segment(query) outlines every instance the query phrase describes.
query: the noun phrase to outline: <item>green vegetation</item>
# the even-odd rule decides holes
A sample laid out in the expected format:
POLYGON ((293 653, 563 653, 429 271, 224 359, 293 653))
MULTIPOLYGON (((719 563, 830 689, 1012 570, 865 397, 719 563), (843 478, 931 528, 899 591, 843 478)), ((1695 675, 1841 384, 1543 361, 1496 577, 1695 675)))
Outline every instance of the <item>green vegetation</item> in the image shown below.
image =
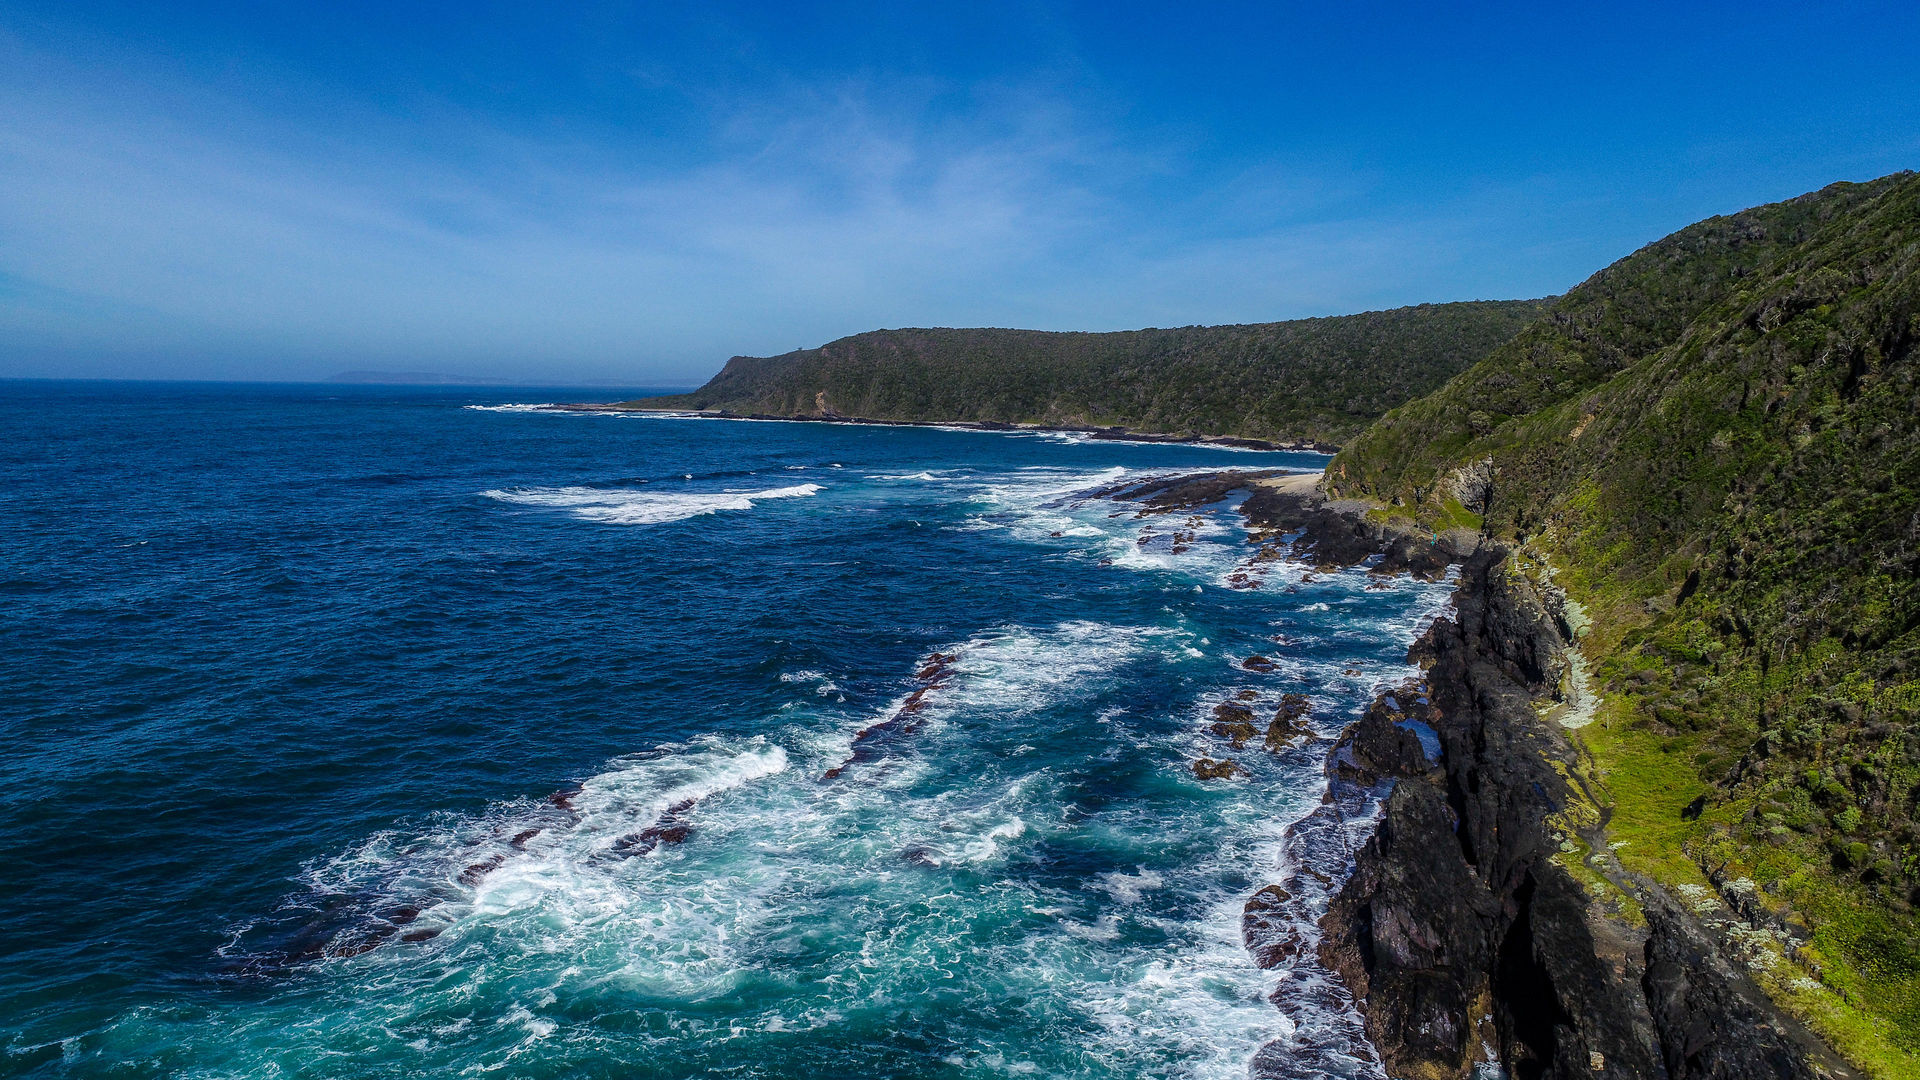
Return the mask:
POLYGON ((1768 983, 1869 1071, 1889 1077, 1920 1073, 1920 628, 1920 175, 1899 174, 1699 223, 1621 260, 1551 304, 1540 319, 1435 394, 1391 411, 1333 461, 1332 488, 1424 522, 1457 521, 1461 509, 1484 514, 1486 528, 1545 556, 1594 622, 1584 648, 1608 705, 1581 735, 1601 773, 1623 862, 1676 885, 1747 879, 1757 901, 1811 934, 1797 954, 1801 974, 1768 983))
POLYGON ((1127 427, 1136 431, 1348 443, 1328 471, 1331 494, 1375 501, 1374 517, 1407 517, 1434 529, 1479 528, 1508 540, 1566 589, 1589 626, 1581 644, 1603 704, 1576 736, 1594 765, 1589 788, 1608 811, 1613 850, 1588 851, 1568 818, 1562 857, 1592 894, 1626 910, 1591 864, 1611 859, 1666 882, 1692 902, 1730 888, 1799 931, 1792 941, 1759 935, 1746 957, 1760 982, 1877 1077, 1920 1075, 1920 604, 1920 175, 1900 174, 1704 221, 1631 254, 1556 300, 1450 304, 1273 324, 1082 335, 987 329, 874 331, 780 357, 736 359, 699 391, 629 405, 769 414, 1127 427))
POLYGON ((1507 339, 1537 314, 1545 301, 1491 301, 1428 305, 1347 316, 1259 324, 1096 333, 1062 333, 998 329, 912 329, 873 331, 772 358, 735 357, 706 385, 688 394, 629 402, 630 407, 721 410, 739 414, 840 415, 882 420, 1029 423, 1069 426, 1117 426, 1149 432, 1341 443, 1390 408, 1433 390, 1507 339))

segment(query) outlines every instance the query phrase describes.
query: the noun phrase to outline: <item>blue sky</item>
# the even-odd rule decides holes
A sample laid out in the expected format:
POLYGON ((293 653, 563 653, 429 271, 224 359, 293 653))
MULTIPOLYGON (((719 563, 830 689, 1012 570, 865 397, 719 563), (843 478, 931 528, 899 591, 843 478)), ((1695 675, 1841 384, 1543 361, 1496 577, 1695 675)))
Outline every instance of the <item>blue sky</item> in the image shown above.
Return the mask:
POLYGON ((1704 216, 1920 165, 1920 4, 1554 5, 742 4, 0 3, 0 375, 299 379, 364 368, 440 371, 511 380, 695 383, 734 353, 768 354, 875 327, 949 325, 1098 329, 1272 320, 1434 301, 1557 294, 1630 250, 1704 216))

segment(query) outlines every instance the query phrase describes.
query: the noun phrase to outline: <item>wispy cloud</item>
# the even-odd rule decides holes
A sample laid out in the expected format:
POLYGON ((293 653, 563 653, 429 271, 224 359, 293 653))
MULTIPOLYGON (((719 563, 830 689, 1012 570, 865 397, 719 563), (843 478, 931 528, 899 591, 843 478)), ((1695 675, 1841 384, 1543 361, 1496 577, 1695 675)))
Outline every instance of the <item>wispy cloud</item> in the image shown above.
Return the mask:
POLYGON ((424 122, 376 116, 360 131, 277 129, 274 115, 174 85, 152 95, 171 108, 141 107, 125 85, 106 95, 64 91, 45 77, 0 117, 0 272, 16 285, 0 291, 0 329, 15 345, 5 363, 44 374, 51 363, 89 374, 122 370, 144 357, 142 374, 316 374, 366 364, 436 365, 487 374, 698 379, 729 353, 776 351, 879 325, 982 323, 1095 328, 1287 317, 1457 295, 1436 280, 1467 243, 1457 210, 1408 221, 1345 214, 1340 193, 1365 180, 1265 167, 1222 177, 1191 166, 1177 142, 1128 136, 1053 89, 1008 85, 972 87, 968 109, 936 109, 933 99, 954 88, 904 81, 834 81, 704 106, 705 137, 669 156, 615 152, 589 132, 528 133, 459 114, 424 122))
POLYGON ((732 352, 768 353, 878 326, 988 324, 1091 329, 1286 318, 1426 301, 1555 292, 1640 245, 1700 217, 1913 165, 1918 95, 1902 52, 1916 17, 1897 5, 1862 5, 1809 22, 1788 6, 1762 7, 1728 33, 1713 17, 1654 6, 1522 20, 1409 5, 1359 21, 1338 5, 1231 5, 1201 13, 1139 5, 1092 9, 1033 0, 977 5, 580 4, 557 13, 505 4, 478 12, 397 5, 137 5, 21 0, 0 8, 0 374, 302 376, 373 365, 552 378, 699 379, 732 352), (1772 57, 1769 80, 1746 79, 1755 53, 1772 57))

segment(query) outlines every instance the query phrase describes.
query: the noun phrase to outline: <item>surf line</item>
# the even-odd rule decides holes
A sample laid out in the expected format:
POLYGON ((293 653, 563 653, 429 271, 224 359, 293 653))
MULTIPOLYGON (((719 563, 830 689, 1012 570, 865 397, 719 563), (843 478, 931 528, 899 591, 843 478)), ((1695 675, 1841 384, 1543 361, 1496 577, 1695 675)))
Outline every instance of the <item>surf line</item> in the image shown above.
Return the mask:
POLYGON ((920 684, 893 713, 883 720, 862 729, 855 734, 851 754, 838 765, 827 770, 821 777, 822 784, 837 779, 850 767, 879 757, 883 748, 882 741, 887 738, 910 735, 924 723, 924 717, 920 715, 929 703, 926 695, 951 680, 961 651, 957 648, 949 652, 936 652, 923 659, 914 677, 920 684))
MULTIPOLYGON (((232 945, 219 950, 228 973, 260 975, 286 971, 317 961, 357 956, 390 943, 419 944, 438 936, 453 924, 436 917, 436 908, 469 899, 488 877, 515 859, 529 854, 529 844, 543 835, 551 839, 584 831, 590 842, 599 825, 576 803, 587 787, 577 782, 552 793, 531 816, 503 822, 485 838, 469 841, 447 869, 446 877, 415 892, 396 895, 375 885, 339 899, 316 896, 283 904, 284 911, 305 913, 278 927, 261 924, 267 940, 262 945, 235 952, 232 945)), ((603 863, 647 856, 663 846, 685 843, 693 834, 692 814, 703 794, 682 796, 654 814, 648 824, 585 853, 587 863, 603 863)))

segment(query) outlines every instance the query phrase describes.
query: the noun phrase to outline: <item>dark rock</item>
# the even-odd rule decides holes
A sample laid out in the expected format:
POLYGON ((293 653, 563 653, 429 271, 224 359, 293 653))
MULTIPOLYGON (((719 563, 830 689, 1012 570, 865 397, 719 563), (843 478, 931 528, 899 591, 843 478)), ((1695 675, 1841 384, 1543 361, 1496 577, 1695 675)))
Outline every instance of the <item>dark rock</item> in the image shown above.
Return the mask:
POLYGON ((671 822, 650 828, 642 833, 643 838, 655 839, 662 843, 676 844, 683 842, 691 836, 691 826, 682 822, 671 822))
POLYGON ((1294 537, 1291 554, 1323 570, 1355 566, 1376 555, 1381 557, 1372 570, 1378 574, 1410 573, 1429 580, 1441 577, 1448 566, 1469 556, 1473 545, 1462 546, 1462 537, 1436 534, 1404 522, 1383 523, 1370 520, 1351 506, 1330 502, 1322 495, 1260 486, 1241 504, 1241 511, 1255 527, 1294 537))
POLYGON ((1344 730, 1327 758, 1326 768, 1330 777, 1363 787, 1371 787, 1388 778, 1411 778, 1425 775, 1433 768, 1417 735, 1397 722, 1399 715, 1383 694, 1358 721, 1344 730))
POLYGON ((1093 493, 1097 497, 1143 503, 1146 512, 1164 513, 1191 510, 1221 502, 1234 493, 1247 487, 1258 479, 1282 474, 1280 469, 1254 471, 1225 471, 1154 478, 1145 482, 1131 481, 1093 493))
POLYGON ((1321 962, 1341 976, 1356 996, 1367 1001, 1367 1028, 1390 1074, 1397 1077, 1449 1077, 1463 1074, 1475 1056, 1478 1020, 1489 1013, 1491 954, 1487 930, 1500 908, 1462 858, 1457 844, 1434 841, 1451 835, 1454 817, 1439 789, 1426 784, 1402 784, 1389 796, 1379 827, 1359 856, 1359 869, 1324 917, 1321 962))
POLYGON ((1531 697, 1557 697, 1568 666, 1565 656, 1566 641, 1541 591, 1523 575, 1512 569, 1503 549, 1491 548, 1468 562, 1462 577, 1471 581, 1471 588, 1463 588, 1457 600, 1458 624, 1482 656, 1502 667, 1512 682, 1531 697))
POLYGON ((1378 574, 1407 573, 1428 580, 1438 579, 1452 563, 1459 561, 1463 553, 1443 542, 1438 535, 1410 533, 1393 536, 1385 542, 1382 561, 1373 569, 1378 574))
POLYGON ((467 866, 457 878, 463 884, 476 886, 485 876, 505 862, 505 854, 496 854, 486 859, 467 866))
POLYGON ((1503 1058, 1515 1076, 1577 1076, 1644 1077, 1657 1075, 1657 1049, 1641 989, 1634 979, 1637 969, 1596 942, 1588 914, 1588 899, 1577 882, 1558 865, 1546 860, 1535 865, 1511 898, 1519 910, 1505 931, 1496 960, 1494 987, 1503 1058))
POLYGON ((853 753, 846 760, 822 773, 822 783, 838 779, 851 766, 875 759, 881 755, 883 741, 908 735, 918 730, 923 721, 916 716, 928 706, 927 695, 951 679, 959 653, 934 653, 924 660, 914 676, 923 684, 908 695, 900 707, 890 717, 855 732, 853 753))
POLYGON ((1464 1078, 1488 1046, 1514 1080, 1585 1077, 1750 1080, 1809 1077, 1804 1032, 1777 1012, 1679 909, 1650 893, 1646 931, 1607 918, 1560 863, 1550 820, 1572 796, 1552 761, 1569 751, 1557 731, 1540 723, 1532 703, 1555 692, 1565 668, 1564 639, 1547 597, 1505 564, 1504 552, 1489 547, 1465 564, 1454 619, 1438 623, 1412 652, 1427 661, 1426 705, 1412 691, 1385 694, 1344 734, 1327 765, 1336 779, 1361 784, 1397 779, 1377 829, 1323 920, 1320 957, 1366 1005, 1366 1028, 1393 1077, 1464 1078), (1430 769, 1401 721, 1422 718, 1440 736, 1442 768, 1430 769))
POLYGON ((958 653, 935 653, 926 660, 916 674, 917 679, 928 681, 942 680, 950 675, 952 666, 958 659, 958 653))
POLYGON ((1213 712, 1216 721, 1211 725, 1211 731, 1217 736, 1229 740, 1235 749, 1243 748, 1257 732, 1252 711, 1247 706, 1236 703, 1222 703, 1214 707, 1213 712))
POLYGON ((1309 699, 1304 695, 1296 693, 1288 693, 1282 696, 1281 704, 1268 726, 1265 739, 1267 749, 1276 753, 1291 747, 1297 742, 1312 737, 1314 733, 1311 727, 1304 722, 1310 707, 1309 699))
POLYGON ((1200 758, 1193 762, 1191 768, 1196 777, 1203 780, 1230 779, 1246 775, 1243 769, 1233 760, 1214 760, 1206 758, 1200 758))
POLYGON ((1252 710, 1246 705, 1235 702, 1226 702, 1214 706, 1212 713, 1217 721, 1240 724, 1245 724, 1251 727, 1254 717, 1252 710))
MULTIPOLYGON (((1086 496, 1142 503, 1142 513, 1172 513, 1217 504, 1240 490, 1248 493, 1238 508, 1251 526, 1266 533, 1292 537, 1290 554, 1322 571, 1358 565, 1377 555, 1381 557, 1372 570, 1379 574, 1411 573, 1427 579, 1438 579, 1450 565, 1466 558, 1474 548, 1471 538, 1420 530, 1405 522, 1379 523, 1354 512, 1354 505, 1329 502, 1321 492, 1272 488, 1257 481, 1281 474, 1279 470, 1213 472, 1132 481, 1088 492, 1086 496)), ((1258 583, 1244 576, 1233 585, 1246 589, 1258 583)))
POLYGON ((669 806, 653 824, 643 830, 623 837, 612 846, 613 853, 622 857, 637 857, 649 854, 662 844, 676 844, 684 842, 691 836, 692 829, 687 817, 696 804, 695 798, 687 798, 669 806))
POLYGON ((1241 666, 1246 670, 1261 673, 1270 673, 1276 670, 1277 666, 1273 660, 1260 655, 1256 654, 1248 657, 1241 662, 1241 666))
POLYGON ((1283 885, 1273 883, 1256 892, 1243 906, 1242 933, 1260 967, 1270 969, 1288 965, 1298 958, 1305 943, 1306 920, 1301 918, 1295 896, 1283 885))
POLYGON ((1759 989, 1722 957, 1703 933, 1677 908, 1658 899, 1645 907, 1650 933, 1646 948, 1645 992, 1660 1039, 1663 1062, 1670 1080, 1727 1080, 1753 1078, 1810 1078, 1817 1075, 1805 1054, 1759 989))

